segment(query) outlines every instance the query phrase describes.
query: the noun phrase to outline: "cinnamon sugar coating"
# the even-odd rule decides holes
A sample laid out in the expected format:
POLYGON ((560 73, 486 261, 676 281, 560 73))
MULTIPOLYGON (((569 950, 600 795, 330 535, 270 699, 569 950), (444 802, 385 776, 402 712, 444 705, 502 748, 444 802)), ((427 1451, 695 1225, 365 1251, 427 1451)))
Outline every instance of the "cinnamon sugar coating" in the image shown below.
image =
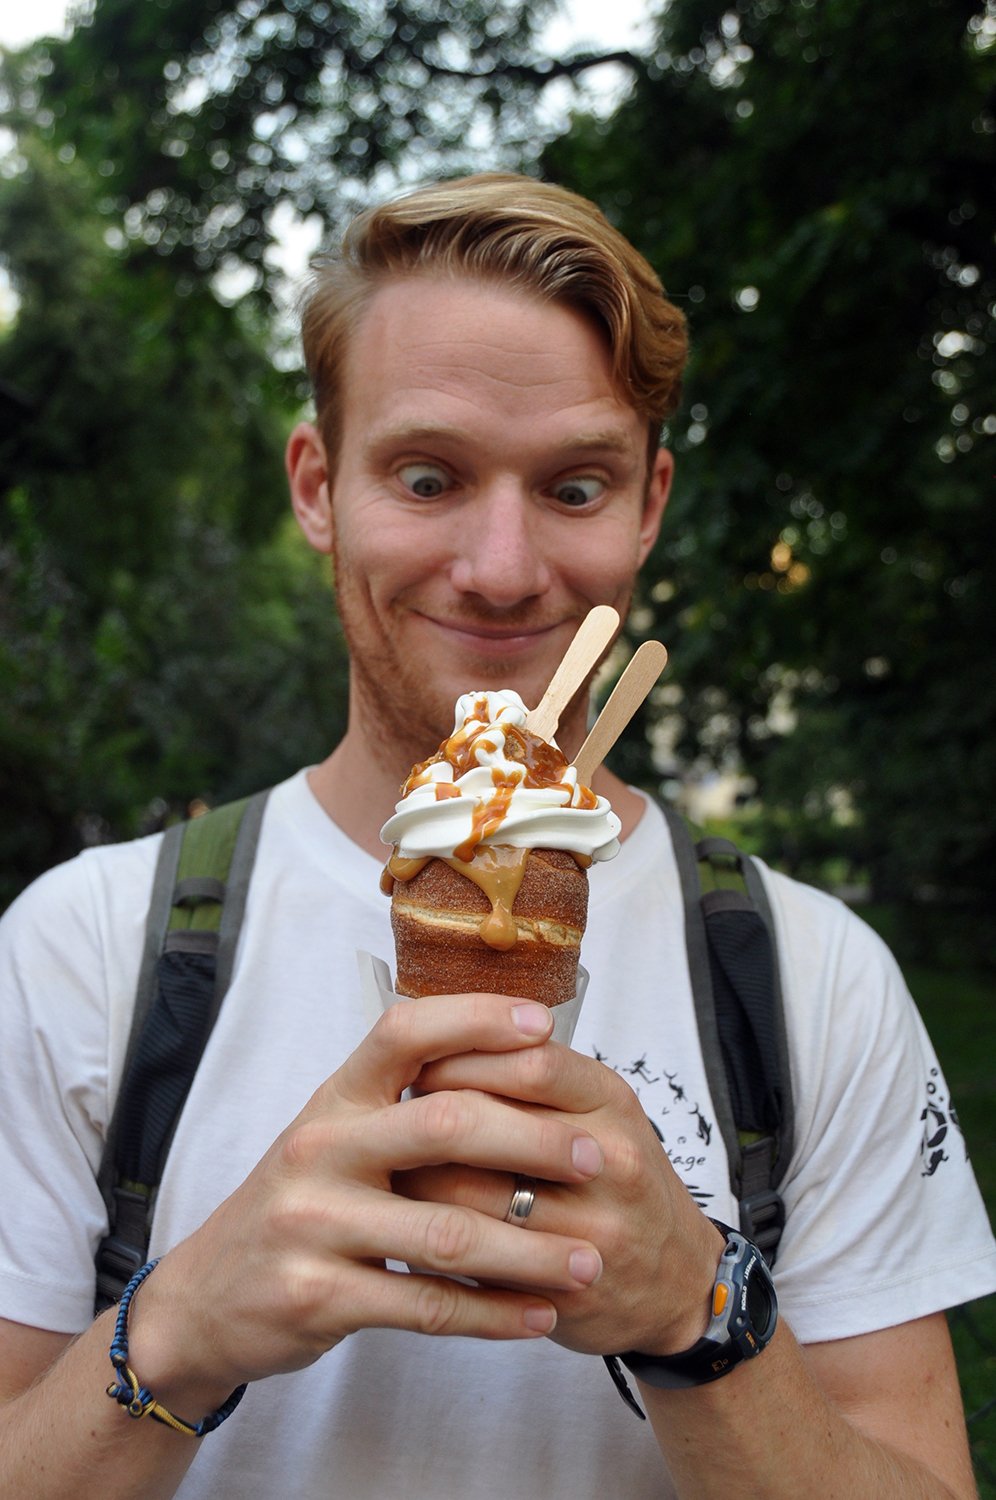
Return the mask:
POLYGON ((575 993, 580 944, 587 918, 588 877, 573 855, 562 850, 530 850, 522 882, 512 908, 518 938, 507 952, 489 947, 479 935, 480 923, 490 910, 488 898, 480 888, 440 859, 432 859, 410 881, 396 881, 392 899, 392 917, 397 959, 396 992, 410 996, 484 990, 530 998, 551 1006, 570 1000, 575 993))

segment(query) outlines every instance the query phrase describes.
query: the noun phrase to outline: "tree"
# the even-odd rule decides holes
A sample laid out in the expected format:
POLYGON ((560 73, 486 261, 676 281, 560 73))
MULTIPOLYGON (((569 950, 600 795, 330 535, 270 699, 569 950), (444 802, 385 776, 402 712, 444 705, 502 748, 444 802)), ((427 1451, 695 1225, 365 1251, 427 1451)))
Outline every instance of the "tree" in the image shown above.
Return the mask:
POLYGON ((671 643, 684 755, 740 759, 755 777, 784 854, 825 856, 829 837, 887 893, 922 894, 930 887, 983 900, 996 872, 989 808, 996 790, 996 755, 986 726, 996 721, 996 685, 987 665, 995 608, 983 576, 996 428, 996 266, 993 255, 996 22, 970 3, 887 0, 871 9, 849 0, 742 0, 735 6, 684 0, 666 10, 648 68, 608 125, 581 117, 545 157, 545 169, 601 202, 658 268, 690 318, 694 353, 683 414, 669 435, 679 457, 678 487, 642 622, 671 643))
POLYGON ((0 777, 0 906, 33 875, 87 843, 136 833, 187 807, 194 796, 221 800, 267 783, 320 753, 342 719, 345 699, 344 654, 327 579, 288 531, 280 457, 295 386, 275 371, 249 318, 220 304, 205 284, 183 291, 155 255, 109 248, 87 175, 79 162, 66 171, 38 141, 27 143, 28 162, 0 194, 0 235, 22 302, 16 321, 0 344, 0 391, 6 394, 6 420, 0 434, 0 777))
POLYGON ((346 692, 345 654, 327 578, 288 522, 265 543, 246 549, 223 525, 193 524, 179 517, 158 571, 143 578, 121 570, 98 606, 85 587, 68 579, 21 496, 16 496, 0 548, 0 760, 0 908, 34 875, 86 845, 150 831, 202 800, 221 803, 263 786, 320 757, 343 727, 346 692))
POLYGON ((117 572, 154 573, 179 515, 225 523, 246 542, 263 538, 280 515, 281 436, 296 393, 293 383, 273 370, 261 333, 244 311, 222 306, 204 278, 188 277, 145 247, 111 247, 99 198, 99 179, 81 159, 61 163, 48 145, 29 135, 21 144, 23 166, 0 190, 0 235, 6 266, 20 297, 18 316, 0 344, 0 380, 17 404, 0 435, 0 487, 30 506, 51 547, 73 581, 84 584, 95 609, 117 572))
POLYGON ((0 63, 0 120, 16 141, 0 172, 0 241, 3 263, 21 302, 14 322, 0 333, 0 659, 0 790, 8 816, 0 836, 0 903, 43 867, 90 840, 126 835, 185 808, 194 795, 216 800, 271 781, 326 750, 344 715, 345 661, 326 582, 284 527, 283 435, 307 394, 274 324, 275 236, 288 217, 318 211, 334 226, 369 192, 434 168, 470 166, 499 139, 507 161, 540 139, 531 106, 551 76, 584 71, 585 56, 552 65, 536 58, 531 37, 553 2, 465 4, 450 0, 227 0, 95 0, 66 41, 37 43, 0 63))
POLYGON ((555 0, 491 0, 488 4, 446 0, 175 0, 154 7, 138 0, 99 0, 65 43, 38 47, 10 89, 9 124, 41 129, 59 151, 84 159, 103 181, 103 206, 131 242, 146 243, 194 277, 239 263, 255 272, 254 292, 264 293, 272 279, 273 213, 278 204, 304 214, 317 210, 334 227, 386 182, 479 161, 481 149, 512 162, 539 143, 533 108, 537 94, 555 74, 583 70, 584 56, 554 65, 536 60, 533 37, 555 0))

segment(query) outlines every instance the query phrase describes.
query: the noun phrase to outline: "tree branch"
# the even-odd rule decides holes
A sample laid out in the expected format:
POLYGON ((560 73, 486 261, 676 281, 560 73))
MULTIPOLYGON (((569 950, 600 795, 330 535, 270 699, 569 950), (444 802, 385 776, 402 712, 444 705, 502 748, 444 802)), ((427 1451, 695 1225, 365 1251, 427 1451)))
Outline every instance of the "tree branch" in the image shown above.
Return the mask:
MULTIPOLYGON (((622 49, 608 52, 580 53, 572 57, 534 64, 503 62, 499 71, 501 75, 541 87, 559 78, 566 77, 573 78, 588 69, 606 64, 614 64, 628 68, 636 74, 645 70, 646 59, 629 50, 622 49)), ((457 69, 431 63, 423 56, 420 60, 433 76, 448 77, 465 81, 484 81, 495 76, 495 70, 491 69, 484 71, 457 69)))

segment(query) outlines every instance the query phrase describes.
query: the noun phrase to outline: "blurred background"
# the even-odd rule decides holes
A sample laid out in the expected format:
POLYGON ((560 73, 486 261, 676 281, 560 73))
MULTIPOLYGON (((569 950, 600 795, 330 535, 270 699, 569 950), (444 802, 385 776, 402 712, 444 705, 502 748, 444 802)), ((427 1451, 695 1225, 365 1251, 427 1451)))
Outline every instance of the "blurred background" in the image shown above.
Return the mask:
MULTIPOLYGON (((294 334, 294 289, 312 255, 366 202, 429 177, 504 166, 549 177, 594 198, 654 264, 690 320, 694 349, 684 405, 665 438, 678 457, 676 495, 620 653, 655 635, 671 650, 669 672, 616 756, 616 768, 787 870, 846 895, 895 944, 936 1038, 990 1204, 996 1203, 996 1086, 992 1070, 996 783, 996 581, 991 570, 996 464, 996 14, 995 0, 678 0, 559 5, 553 0, 94 0, 88 5, 0 0, 0 907, 41 870, 90 843, 127 836, 271 782, 326 753, 343 724, 346 666, 328 578, 289 522, 281 460, 283 437, 308 402, 294 334)), ((991 1300, 957 1328, 983 1492, 996 1496, 996 1321, 991 1300)))

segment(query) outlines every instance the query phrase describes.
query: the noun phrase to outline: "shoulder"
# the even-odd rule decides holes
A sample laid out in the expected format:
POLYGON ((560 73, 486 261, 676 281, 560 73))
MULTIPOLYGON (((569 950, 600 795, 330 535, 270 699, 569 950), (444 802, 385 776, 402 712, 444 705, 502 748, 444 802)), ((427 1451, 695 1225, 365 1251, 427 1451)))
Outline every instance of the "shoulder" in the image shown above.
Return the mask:
POLYGON ((68 1027, 86 1026, 87 1015, 102 1030, 109 1022, 113 1032, 125 1025, 138 974, 148 905, 160 839, 158 835, 124 844, 93 848, 47 871, 19 896, 0 921, 0 1027, 15 1027, 18 1014, 30 1030, 54 1020, 68 1027))
POLYGON ((803 929, 807 934, 821 933, 831 942, 839 943, 849 939, 861 943, 867 942, 884 953, 889 951, 868 925, 838 897, 773 869, 756 856, 753 861, 760 871, 776 917, 803 929))
POLYGON ((19 895, 0 920, 0 927, 7 945, 37 939, 43 942, 89 940, 95 919, 103 912, 124 913, 129 907, 138 909, 146 905, 162 835, 158 834, 129 842, 94 847, 48 870, 19 895))
POLYGON ((93 1247, 106 1225, 105 1213, 95 1178, 127 1043, 158 839, 147 839, 135 844, 94 849, 52 869, 26 889, 0 921, 0 1054, 3 1058, 5 1109, 0 1112, 0 1174, 7 1222, 0 1246, 0 1312, 20 1324, 49 1329, 79 1329, 93 1313, 93 1247))
POLYGON ((862 918, 838 898, 772 870, 757 860, 771 905, 783 985, 790 1013, 809 1012, 822 1031, 841 1010, 860 1012, 863 1033, 882 1023, 887 1013, 908 1023, 913 1013, 912 1002, 897 961, 888 946, 862 918))
POLYGON ((880 936, 840 899, 761 866, 772 909, 799 1132, 804 1129, 807 1115, 826 1124, 845 1106, 853 1120, 863 1116, 870 1120, 885 1099, 895 1096, 901 1074, 910 1095, 905 1107, 911 1110, 921 1096, 936 1059, 899 964, 880 936))
POLYGON ((879 1330, 896 1320, 897 1297, 908 1319, 921 1318, 991 1289, 994 1272, 993 1242, 942 1069, 892 952, 870 927, 836 898, 765 869, 763 875, 773 909, 785 997, 785 1012, 795 1113, 794 1149, 782 1187, 788 1219, 778 1261, 779 1295, 794 1329, 803 1342, 819 1342, 879 1330))

